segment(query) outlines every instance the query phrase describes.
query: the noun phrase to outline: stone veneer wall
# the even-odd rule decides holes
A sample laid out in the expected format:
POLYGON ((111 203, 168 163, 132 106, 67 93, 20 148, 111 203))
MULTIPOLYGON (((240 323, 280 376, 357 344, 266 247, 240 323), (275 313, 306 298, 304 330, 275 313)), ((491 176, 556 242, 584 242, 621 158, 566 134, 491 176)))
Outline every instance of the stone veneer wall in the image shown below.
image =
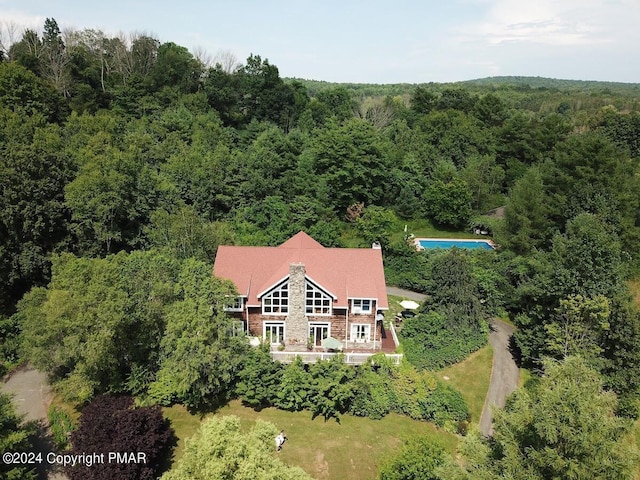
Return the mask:
POLYGON ((306 288, 305 269, 304 264, 296 263, 291 263, 289 269, 289 309, 286 324, 286 344, 289 346, 306 346, 308 338, 308 321, 306 316, 305 299, 306 288))
MULTIPOLYGON (((294 326, 293 332, 303 340, 299 343, 291 342, 291 338, 296 339, 299 337, 292 337, 292 329, 291 315, 263 315, 260 307, 249 307, 249 313, 248 324, 249 334, 253 336, 263 336, 263 323, 271 321, 285 321, 286 337, 287 346, 295 346, 297 350, 302 350, 306 349, 309 332, 308 327, 309 322, 326 323, 331 323, 331 336, 339 340, 343 341, 349 337, 349 332, 346 331, 346 309, 334 309, 332 316, 306 316, 304 306, 304 295, 302 298, 302 310, 303 322, 298 323, 298 327, 302 327, 304 331, 299 329, 296 331, 294 326)), ((349 330, 351 324, 355 323, 364 324, 375 325, 375 314, 355 314, 349 313, 349 330)), ((348 341, 348 349, 372 349, 373 342, 359 343, 348 341)), ((381 334, 381 330, 378 326, 376 333, 377 347, 380 348, 381 334)), ((292 288, 290 283, 289 290, 290 298, 292 288)), ((291 312, 291 297, 289 308, 291 312)), ((371 339, 373 339, 373 330, 371 333, 371 339)))

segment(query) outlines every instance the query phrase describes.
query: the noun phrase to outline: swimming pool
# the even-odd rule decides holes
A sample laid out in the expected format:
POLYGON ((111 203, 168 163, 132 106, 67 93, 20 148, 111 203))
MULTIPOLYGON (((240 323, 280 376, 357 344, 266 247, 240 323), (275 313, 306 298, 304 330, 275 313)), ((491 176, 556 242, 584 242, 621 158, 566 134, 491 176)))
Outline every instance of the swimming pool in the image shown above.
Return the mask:
POLYGON ((427 249, 445 248, 450 248, 454 247, 468 249, 480 249, 493 250, 495 248, 490 240, 460 239, 421 238, 417 238, 415 241, 416 248, 420 250, 427 249))

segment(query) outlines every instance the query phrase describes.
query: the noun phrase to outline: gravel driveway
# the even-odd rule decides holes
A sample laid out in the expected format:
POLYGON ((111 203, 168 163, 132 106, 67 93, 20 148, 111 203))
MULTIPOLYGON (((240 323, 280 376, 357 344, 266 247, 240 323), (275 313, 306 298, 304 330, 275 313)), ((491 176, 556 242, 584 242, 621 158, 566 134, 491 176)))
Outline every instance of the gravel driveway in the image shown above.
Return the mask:
POLYGON ((487 437, 493 435, 492 414, 492 408, 500 408, 504 407, 506 399, 511 393, 517 389, 519 381, 519 370, 509 349, 510 339, 514 331, 514 327, 498 319, 493 319, 491 326, 491 331, 489 337, 489 341, 493 348, 494 353, 490 384, 480 421, 480 428, 483 435, 487 437))
MULTIPOLYGON (((480 421, 481 433, 485 436, 491 436, 493 432, 492 421, 493 417, 491 409, 504 407, 507 397, 517 389, 519 381, 519 370, 509 349, 511 337, 514 331, 514 327, 498 319, 493 319, 489 338, 494 354, 490 384, 480 421)), ((395 287, 386 287, 387 294, 399 296, 421 302, 425 300, 427 296, 423 294, 395 287)))
MULTIPOLYGON (((32 440, 35 450, 42 452, 44 456, 54 450, 48 435, 48 409, 53 397, 53 395, 45 374, 27 366, 23 366, 14 372, 1 386, 1 391, 11 395, 18 414, 24 415, 24 420, 35 422, 39 425, 39 434, 32 440)), ((64 475, 53 471, 46 462, 43 462, 38 470, 39 478, 50 480, 64 480, 68 478, 64 475)))
POLYGON ((387 294, 390 295, 398 296, 410 299, 415 301, 420 302, 424 301, 427 297, 427 295, 403 289, 397 287, 393 287, 387 286, 386 289, 387 294))

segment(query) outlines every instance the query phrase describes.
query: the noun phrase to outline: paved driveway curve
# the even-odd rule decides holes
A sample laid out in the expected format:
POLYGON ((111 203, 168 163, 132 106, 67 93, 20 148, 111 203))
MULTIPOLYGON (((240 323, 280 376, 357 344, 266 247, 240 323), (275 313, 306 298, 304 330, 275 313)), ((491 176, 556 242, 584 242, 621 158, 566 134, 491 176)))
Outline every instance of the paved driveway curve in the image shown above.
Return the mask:
POLYGON ((492 408, 500 408, 504 407, 507 397, 517 389, 519 381, 519 370, 509 349, 511 337, 514 331, 514 327, 498 319, 493 319, 490 330, 489 341, 493 348, 493 361, 490 384, 480 421, 480 427, 481 433, 485 436, 491 436, 493 433, 493 419, 492 408))

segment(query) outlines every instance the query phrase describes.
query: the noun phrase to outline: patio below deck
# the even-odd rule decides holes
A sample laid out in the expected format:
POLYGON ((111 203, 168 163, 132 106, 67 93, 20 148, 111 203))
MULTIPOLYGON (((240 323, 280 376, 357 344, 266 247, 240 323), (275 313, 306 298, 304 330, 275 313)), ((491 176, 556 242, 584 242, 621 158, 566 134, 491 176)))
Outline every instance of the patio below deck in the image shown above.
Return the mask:
POLYGON ((300 351, 280 350, 276 348, 271 348, 271 355, 273 359, 285 363, 290 363, 294 361, 296 357, 300 357, 303 363, 314 363, 319 360, 327 360, 337 355, 343 355, 345 364, 359 365, 365 363, 368 358, 376 354, 382 353, 396 365, 400 365, 403 355, 394 353, 398 344, 398 340, 393 326, 391 323, 388 329, 382 326, 381 342, 379 339, 376 343, 379 347, 370 349, 362 348, 349 348, 349 342, 347 342, 347 348, 341 351, 329 350, 317 347, 312 350, 300 351))

